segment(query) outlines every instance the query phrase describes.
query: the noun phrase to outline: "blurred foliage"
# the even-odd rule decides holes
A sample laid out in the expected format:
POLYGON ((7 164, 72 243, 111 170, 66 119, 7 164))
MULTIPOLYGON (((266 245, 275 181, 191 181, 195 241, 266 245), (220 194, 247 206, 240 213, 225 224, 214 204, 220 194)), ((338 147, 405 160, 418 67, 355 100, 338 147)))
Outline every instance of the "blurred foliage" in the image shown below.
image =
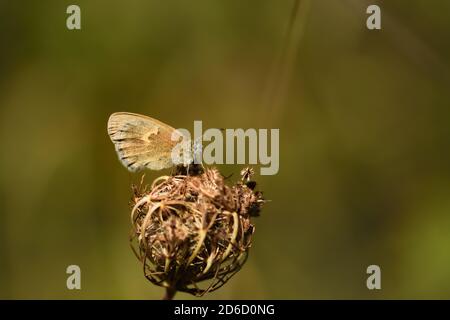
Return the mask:
MULTIPOLYGON (((287 83, 285 99, 272 110, 266 108, 265 97, 281 48, 294 1, 205 1, 75 1, 82 9, 82 31, 68 31, 65 26, 67 1, 0 1, 0 134, 3 139, 0 160, 0 298, 91 298, 160 299, 164 292, 145 280, 140 266, 129 247, 128 236, 130 228, 127 203, 131 195, 130 184, 141 176, 129 173, 120 165, 106 131, 107 116, 114 111, 131 111, 149 115, 176 127, 192 128, 193 120, 202 120, 206 128, 280 128, 280 174, 256 177, 267 198, 271 199, 256 222, 256 232, 248 263, 224 288, 204 298, 450 298, 450 93, 449 89, 450 25, 450 2, 433 0, 344 1, 312 0, 302 23, 304 28, 287 83), (365 26, 367 4, 378 3, 382 8, 382 31, 368 31, 365 26), (366 267, 372 263, 382 266, 382 290, 377 292, 366 290, 366 267), (66 266, 77 263, 82 269, 82 291, 69 291, 66 287, 66 266)), ((240 166, 223 166, 220 171, 236 178, 240 166)), ((148 182, 159 174, 147 172, 148 182)), ((191 298, 181 293, 178 298, 191 298)))

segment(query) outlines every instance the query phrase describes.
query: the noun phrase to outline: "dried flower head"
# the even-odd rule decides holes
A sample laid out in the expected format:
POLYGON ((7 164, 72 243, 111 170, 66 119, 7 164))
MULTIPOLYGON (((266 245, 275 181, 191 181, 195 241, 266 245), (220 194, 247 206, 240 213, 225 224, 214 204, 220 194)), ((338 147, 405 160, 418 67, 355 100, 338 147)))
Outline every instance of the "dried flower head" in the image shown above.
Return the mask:
MULTIPOLYGON (((174 175, 158 177, 153 183, 149 191, 142 187, 134 188, 134 196, 132 202, 131 221, 133 226, 132 237, 133 250, 138 258, 143 264, 144 273, 147 279, 157 285, 167 288, 168 299, 178 290, 198 296, 217 289, 227 282, 245 263, 251 243, 254 227, 250 220, 250 216, 256 216, 264 202, 261 192, 257 192, 241 181, 232 186, 227 185, 224 178, 217 169, 195 170, 188 175, 180 169, 174 175), (199 283, 207 280, 210 282, 203 286, 199 283)), ((241 180, 250 180, 250 171, 243 171, 241 180)))

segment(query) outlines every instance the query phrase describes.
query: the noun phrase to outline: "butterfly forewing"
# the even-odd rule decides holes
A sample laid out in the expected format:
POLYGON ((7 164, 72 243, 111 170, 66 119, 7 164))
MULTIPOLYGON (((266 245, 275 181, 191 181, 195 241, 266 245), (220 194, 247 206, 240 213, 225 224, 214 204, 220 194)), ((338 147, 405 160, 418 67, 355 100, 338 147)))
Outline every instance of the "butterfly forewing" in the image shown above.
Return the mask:
POLYGON ((120 112, 111 115, 108 122, 108 133, 111 139, 114 144, 120 160, 130 171, 137 171, 146 168, 154 170, 159 170, 170 167, 174 165, 171 156, 172 150, 177 143, 177 139, 172 142, 172 135, 180 138, 181 136, 175 129, 155 119, 142 115, 120 112))

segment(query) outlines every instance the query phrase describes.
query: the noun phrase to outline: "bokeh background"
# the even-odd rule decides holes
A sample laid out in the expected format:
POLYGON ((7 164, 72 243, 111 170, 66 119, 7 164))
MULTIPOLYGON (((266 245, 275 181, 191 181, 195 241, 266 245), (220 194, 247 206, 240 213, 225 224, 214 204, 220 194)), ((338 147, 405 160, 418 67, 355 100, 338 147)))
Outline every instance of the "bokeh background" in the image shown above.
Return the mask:
MULTIPOLYGON (((254 222, 257 227, 248 263, 224 288, 203 298, 229 299, 406 298, 450 298, 450 2, 414 0, 367 1, 359 0, 302 0, 289 35, 287 31, 295 2, 270 0, 126 1, 16 1, 0 0, 0 298, 125 299, 160 299, 164 290, 147 282, 128 244, 130 184, 141 176, 128 173, 120 164, 105 130, 108 117, 114 111, 130 111, 149 115, 176 127, 192 129, 193 120, 203 120, 204 128, 280 128, 280 171, 276 176, 256 176, 267 198, 272 200, 254 222), (380 4, 382 11, 382 31, 370 31, 365 27, 368 4, 380 4), (369 291, 366 287, 366 268, 373 263, 382 267, 382 291, 369 291), (66 30, 66 6, 75 3, 81 7, 82 31, 66 30), (82 291, 66 289, 66 266, 78 264, 82 271, 82 291)), ((222 165, 220 171, 236 176, 241 167, 222 165)), ((148 171, 146 178, 149 182, 161 173, 148 171)), ((176 298, 191 298, 180 293, 176 298)))

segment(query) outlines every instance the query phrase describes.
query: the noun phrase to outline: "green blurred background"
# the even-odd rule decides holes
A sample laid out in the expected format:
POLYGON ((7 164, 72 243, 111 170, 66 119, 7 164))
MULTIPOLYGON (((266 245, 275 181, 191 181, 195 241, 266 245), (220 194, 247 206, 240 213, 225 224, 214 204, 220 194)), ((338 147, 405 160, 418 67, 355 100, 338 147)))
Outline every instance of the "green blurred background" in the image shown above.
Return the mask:
MULTIPOLYGON (((285 51, 287 26, 295 2, 270 0, 128 1, 0 1, 0 131, 2 150, 0 154, 0 298, 160 299, 164 290, 147 282, 128 244, 130 184, 141 176, 129 173, 120 164, 105 130, 107 119, 113 111, 130 111, 149 115, 176 127, 192 128, 193 120, 203 120, 204 128, 280 128, 280 171, 276 176, 256 176, 267 198, 271 199, 257 220, 253 246, 247 264, 226 286, 204 298, 273 298, 277 299, 338 298, 450 298, 450 40, 450 1, 410 0, 368 1, 352 0, 303 0, 285 51), (370 31, 365 27, 368 4, 380 4, 382 12, 382 31, 370 31), (366 287, 366 268, 373 263, 382 267, 382 290, 369 291, 366 287), (76 3, 81 7, 82 31, 66 30, 66 6, 76 3), (78 264, 82 271, 81 291, 66 289, 66 266, 78 264)), ((223 174, 237 173, 241 166, 219 166, 223 174)), ((148 182, 162 173, 147 172, 148 182)), ((180 293, 176 298, 191 298, 180 293)))

